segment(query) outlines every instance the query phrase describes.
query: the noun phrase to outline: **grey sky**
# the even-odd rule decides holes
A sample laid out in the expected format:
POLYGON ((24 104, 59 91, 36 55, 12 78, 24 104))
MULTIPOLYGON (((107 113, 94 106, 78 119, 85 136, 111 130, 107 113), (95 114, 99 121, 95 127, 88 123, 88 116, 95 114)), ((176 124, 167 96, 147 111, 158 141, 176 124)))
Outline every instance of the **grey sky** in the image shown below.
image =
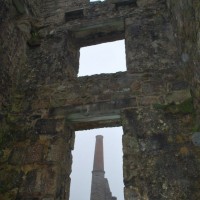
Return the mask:
POLYGON ((80 57, 79 76, 91 75, 95 74, 106 73, 114 73, 120 71, 126 71, 125 47, 124 40, 114 41, 116 42, 103 43, 103 44, 86 47, 81 48, 80 53, 80 57))
POLYGON ((112 194, 118 198, 118 200, 124 200, 123 193, 123 182, 122 159, 122 136, 123 132, 121 127, 115 127, 113 128, 94 129, 89 131, 77 131, 76 133, 75 148, 73 152, 73 161, 71 179, 70 200, 89 200, 90 198, 91 183, 92 177, 92 173, 94 154, 95 142, 96 140, 95 135, 104 135, 104 160, 105 176, 108 180, 112 194))
POLYGON ((90 2, 101 1, 106 1, 104 0, 90 0, 90 2))

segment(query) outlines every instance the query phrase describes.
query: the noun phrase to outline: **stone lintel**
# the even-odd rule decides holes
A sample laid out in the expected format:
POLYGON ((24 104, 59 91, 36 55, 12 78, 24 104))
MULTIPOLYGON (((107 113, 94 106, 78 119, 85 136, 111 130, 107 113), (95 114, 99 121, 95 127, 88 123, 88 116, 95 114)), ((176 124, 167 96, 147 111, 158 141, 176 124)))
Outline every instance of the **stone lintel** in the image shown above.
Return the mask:
POLYGON ((124 99, 120 101, 103 102, 94 104, 82 105, 77 106, 73 107, 65 107, 52 109, 49 114, 50 117, 56 117, 61 118, 66 117, 66 120, 70 122, 76 130, 86 129, 93 128, 93 126, 98 127, 103 127, 112 125, 113 126, 119 126, 120 124, 120 114, 121 110, 125 107, 136 107, 136 99, 134 98, 132 99, 124 99))
POLYGON ((124 19, 121 17, 116 17, 118 18, 114 18, 103 20, 96 20, 89 23, 80 24, 80 25, 69 28, 70 31, 72 31, 77 41, 80 46, 87 46, 93 44, 93 45, 98 43, 111 41, 116 40, 124 39, 124 19))
POLYGON ((137 6, 137 0, 113 0, 114 5, 115 4, 117 10, 119 8, 117 7, 124 6, 128 6, 132 5, 137 6))
POLYGON ((76 19, 83 18, 84 16, 83 11, 85 10, 83 8, 79 8, 81 9, 72 10, 65 13, 65 20, 68 21, 76 19))
POLYGON ((74 130, 77 131, 82 130, 93 129, 100 128, 113 127, 117 127, 121 126, 121 119, 110 119, 110 120, 94 121, 92 123, 90 122, 77 122, 71 123, 70 121, 70 125, 72 125, 74 130))

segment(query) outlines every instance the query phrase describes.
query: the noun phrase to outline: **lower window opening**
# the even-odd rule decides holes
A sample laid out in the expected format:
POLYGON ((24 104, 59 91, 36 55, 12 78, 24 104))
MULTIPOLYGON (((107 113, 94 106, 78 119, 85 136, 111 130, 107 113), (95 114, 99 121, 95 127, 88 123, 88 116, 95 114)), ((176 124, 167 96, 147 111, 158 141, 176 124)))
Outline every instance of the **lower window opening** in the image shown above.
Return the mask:
MULTIPOLYGON (((92 194, 94 197, 95 185, 100 183, 93 183, 97 181, 96 176, 104 176, 106 180, 102 183, 103 185, 107 179, 111 194, 106 194, 117 198, 117 200, 124 200, 123 187, 124 189, 123 178, 123 163, 122 159, 123 155, 122 150, 122 136, 123 132, 122 127, 115 127, 113 128, 108 128, 96 129, 84 131, 78 131, 74 134, 76 134, 74 150, 72 153, 73 158, 71 178, 70 195, 70 200, 75 200, 79 199, 84 200, 89 200, 92 194), (99 156, 99 150, 94 150, 99 148, 99 140, 103 139, 103 166, 98 163, 102 163, 101 161, 102 159, 100 154, 99 156), (103 171, 106 173, 101 173, 103 167, 103 171)), ((105 193, 102 190, 97 192, 105 193)), ((108 193, 107 188, 106 191, 108 193)))

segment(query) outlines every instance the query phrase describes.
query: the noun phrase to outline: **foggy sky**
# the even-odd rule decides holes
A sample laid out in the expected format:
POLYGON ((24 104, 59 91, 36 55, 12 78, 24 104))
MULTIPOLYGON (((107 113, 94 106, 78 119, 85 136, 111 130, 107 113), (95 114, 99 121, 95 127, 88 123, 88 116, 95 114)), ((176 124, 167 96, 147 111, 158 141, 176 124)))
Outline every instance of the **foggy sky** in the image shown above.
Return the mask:
POLYGON ((90 2, 101 1, 106 1, 104 0, 90 0, 90 2))
POLYGON ((89 75, 104 73, 114 73, 120 71, 126 71, 125 48, 124 40, 119 40, 119 41, 100 44, 101 45, 97 45, 86 47, 81 48, 80 53, 80 63, 78 76, 82 76, 89 75))

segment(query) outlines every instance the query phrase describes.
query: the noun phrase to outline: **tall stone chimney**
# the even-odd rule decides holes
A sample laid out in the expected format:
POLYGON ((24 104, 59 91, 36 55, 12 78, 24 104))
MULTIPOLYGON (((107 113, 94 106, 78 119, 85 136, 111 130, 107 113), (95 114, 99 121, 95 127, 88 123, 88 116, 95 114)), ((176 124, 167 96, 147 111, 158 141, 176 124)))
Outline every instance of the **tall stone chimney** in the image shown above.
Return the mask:
POLYGON ((95 152, 94 157, 93 172, 100 172, 104 173, 104 163, 103 148, 103 136, 101 135, 97 135, 96 138, 95 152))
POLYGON ((105 172, 104 171, 104 164, 103 145, 103 136, 99 135, 96 136, 96 141, 94 157, 93 169, 92 174, 92 178, 91 193, 90 200, 113 200, 112 194, 110 190, 108 181, 104 176, 105 172))

